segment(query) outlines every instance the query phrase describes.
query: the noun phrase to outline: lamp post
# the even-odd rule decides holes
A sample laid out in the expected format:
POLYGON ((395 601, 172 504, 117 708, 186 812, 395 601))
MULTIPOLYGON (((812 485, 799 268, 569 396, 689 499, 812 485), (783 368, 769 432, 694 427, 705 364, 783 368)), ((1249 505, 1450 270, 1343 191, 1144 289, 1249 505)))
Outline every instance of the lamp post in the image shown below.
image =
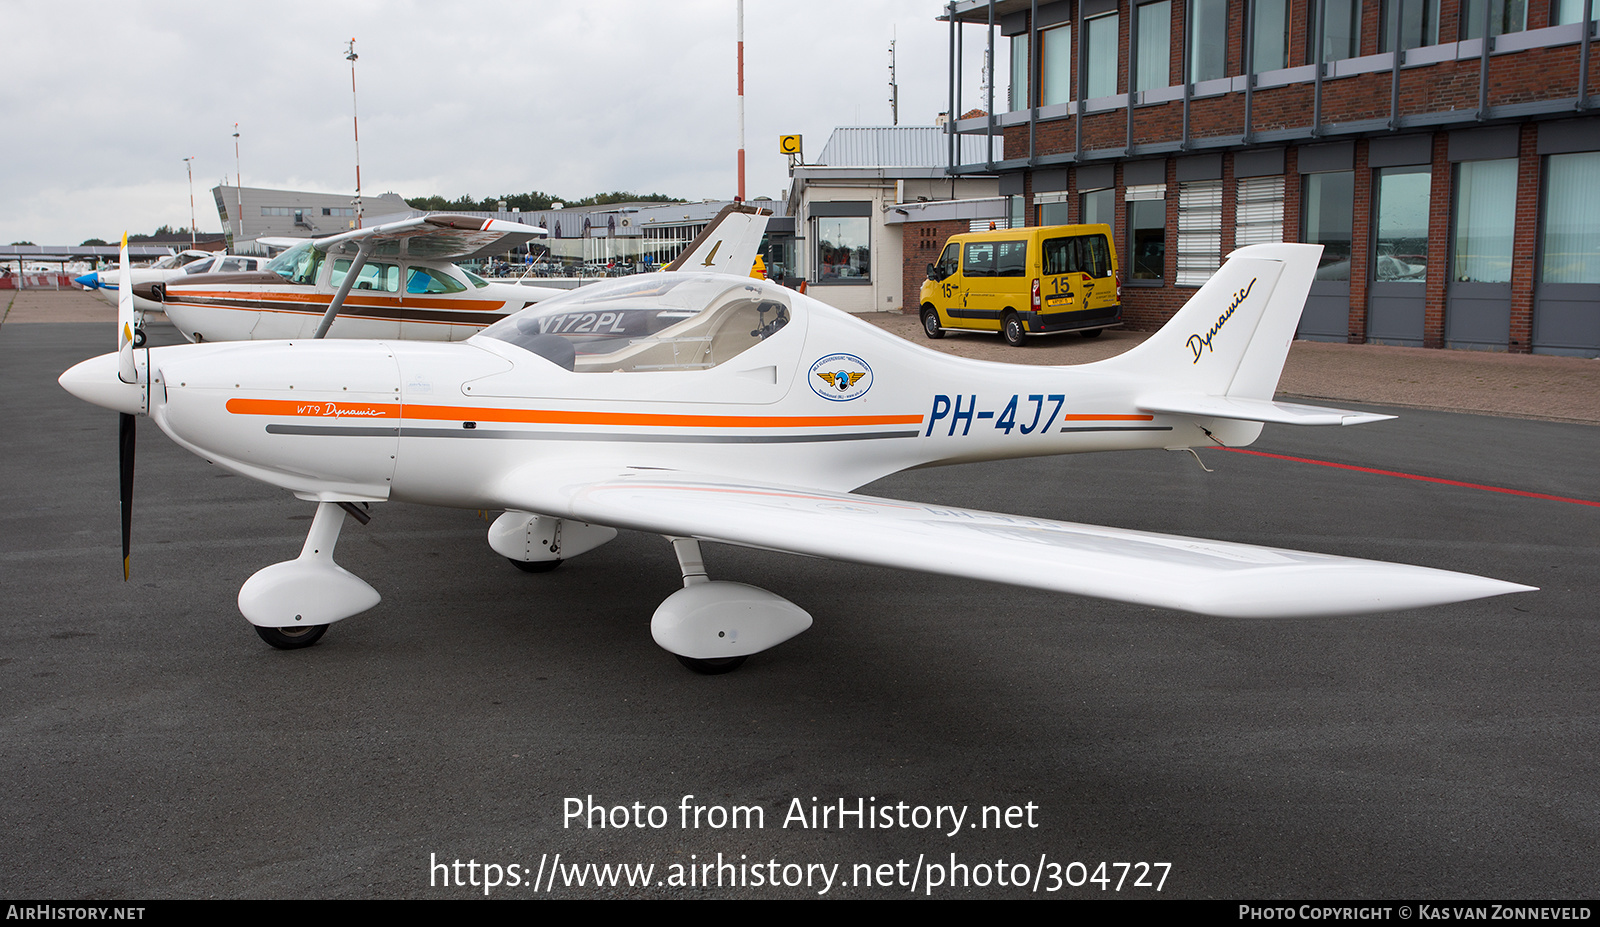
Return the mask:
POLYGON ((186 168, 188 175, 191 212, 191 250, 196 247, 197 228, 195 216, 195 210, 193 190, 192 163, 193 156, 182 159, 186 164, 186 168))

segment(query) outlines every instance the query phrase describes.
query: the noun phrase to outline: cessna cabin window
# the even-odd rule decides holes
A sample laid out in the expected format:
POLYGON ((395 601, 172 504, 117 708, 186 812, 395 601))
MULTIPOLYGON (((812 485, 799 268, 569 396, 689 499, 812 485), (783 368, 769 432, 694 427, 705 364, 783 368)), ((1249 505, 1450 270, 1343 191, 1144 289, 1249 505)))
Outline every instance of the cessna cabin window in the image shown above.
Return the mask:
POLYGON ((473 286, 479 288, 485 288, 489 286, 489 282, 474 273, 463 268, 459 268, 473 286))
POLYGON ((468 288, 464 285, 453 279, 443 272, 435 269, 413 267, 408 270, 406 293, 411 294, 442 294, 463 292, 468 288))
MULTIPOLYGON (((399 292, 400 269, 398 265, 372 261, 368 261, 360 268, 355 282, 352 287, 352 291, 368 291, 399 292)), ((352 258, 339 258, 334 261, 329 284, 336 288, 342 285, 352 263, 352 258)))
POLYGON ((787 291, 770 283, 730 283, 727 278, 676 276, 663 280, 647 276, 639 282, 618 287, 584 288, 540 302, 485 329, 480 335, 511 343, 578 372, 687 371, 707 369, 725 362, 778 333, 792 318, 787 291))

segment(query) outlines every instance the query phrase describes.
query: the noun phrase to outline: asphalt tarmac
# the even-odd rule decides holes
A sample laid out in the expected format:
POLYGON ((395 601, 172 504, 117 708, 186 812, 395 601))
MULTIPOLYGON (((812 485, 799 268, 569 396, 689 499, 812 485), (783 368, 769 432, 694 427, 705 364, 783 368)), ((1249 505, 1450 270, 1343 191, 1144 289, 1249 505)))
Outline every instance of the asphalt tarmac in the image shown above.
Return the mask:
POLYGON ((902 473, 864 491, 915 500, 1424 564, 1541 586, 1533 593, 1377 617, 1284 621, 1225 621, 1023 589, 708 544, 712 576, 765 586, 812 612, 814 628, 724 677, 694 676, 650 640, 648 617, 680 581, 665 541, 632 532, 545 575, 521 574, 488 548, 480 514, 390 503, 342 534, 337 559, 384 594, 377 608, 336 625, 315 648, 281 653, 260 642, 234 606, 239 585, 259 567, 297 555, 313 505, 205 464, 141 421, 131 583, 121 581, 117 537, 116 416, 69 397, 54 380, 70 364, 110 347, 103 324, 31 324, 0 327, 0 366, 9 381, 0 525, 0 894, 13 898, 442 898, 497 897, 817 897, 847 898, 1593 898, 1600 864, 1600 620, 1599 427, 1409 410, 1396 421, 1343 429, 1270 426, 1252 450, 1369 468, 1361 471, 1219 450, 1190 454, 1137 452, 1005 462, 902 473), (592 865, 653 865, 645 885, 596 887, 592 865), (1369 471, 1392 471, 1559 497, 1546 499, 1369 471), (833 808, 832 827, 800 826, 798 809, 833 808), (563 812, 590 799, 607 813, 568 821, 563 812), (965 811, 959 831, 937 816, 939 805, 965 811))

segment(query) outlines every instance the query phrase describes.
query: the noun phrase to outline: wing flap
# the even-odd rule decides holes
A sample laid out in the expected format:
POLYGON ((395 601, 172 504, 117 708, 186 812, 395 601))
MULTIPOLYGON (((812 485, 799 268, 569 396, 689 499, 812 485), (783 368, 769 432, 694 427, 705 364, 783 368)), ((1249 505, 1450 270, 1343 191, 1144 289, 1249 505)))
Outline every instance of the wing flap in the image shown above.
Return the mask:
POLYGON ((508 507, 618 527, 791 552, 819 557, 1007 583, 1223 617, 1255 618, 1331 616, 1385 612, 1528 590, 1533 587, 1424 567, 891 500, 862 495, 698 477, 672 471, 628 470, 596 478, 594 471, 544 475, 507 484, 503 493, 508 507))

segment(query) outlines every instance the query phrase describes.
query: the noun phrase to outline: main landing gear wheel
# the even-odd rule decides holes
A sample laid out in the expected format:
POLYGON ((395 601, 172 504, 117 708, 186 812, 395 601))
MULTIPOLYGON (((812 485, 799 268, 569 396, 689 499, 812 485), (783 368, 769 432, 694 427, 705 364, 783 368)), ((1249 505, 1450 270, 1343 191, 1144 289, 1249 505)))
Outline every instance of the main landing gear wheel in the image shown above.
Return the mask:
POLYGON ((142 327, 135 327, 134 332, 133 345, 137 348, 143 347, 146 342, 146 334, 142 327))
POLYGON ((942 327, 936 310, 930 307, 922 309, 921 317, 922 325, 927 338, 936 340, 944 337, 945 331, 942 327))
POLYGON ((1008 312, 1002 319, 1002 333, 1005 340, 1010 346, 1021 347, 1026 341, 1026 333, 1019 316, 1014 312, 1008 312))
POLYGON ((729 673, 740 667, 746 660, 747 656, 740 656, 724 658, 700 659, 679 655, 675 655, 679 662, 690 670, 703 675, 717 675, 729 673))
POLYGON ((527 573, 542 573, 551 571, 559 567, 564 561, 560 559, 536 561, 525 561, 507 558, 509 562, 520 570, 527 573))
POLYGON ((1088 329, 1080 332, 1081 337, 1085 339, 1092 339, 1100 337, 1104 331, 1104 329, 1088 329))
POLYGON ((255 626, 255 630, 259 637, 274 648, 285 650, 301 649, 317 643, 326 631, 328 625, 311 625, 295 627, 269 627, 255 626))

